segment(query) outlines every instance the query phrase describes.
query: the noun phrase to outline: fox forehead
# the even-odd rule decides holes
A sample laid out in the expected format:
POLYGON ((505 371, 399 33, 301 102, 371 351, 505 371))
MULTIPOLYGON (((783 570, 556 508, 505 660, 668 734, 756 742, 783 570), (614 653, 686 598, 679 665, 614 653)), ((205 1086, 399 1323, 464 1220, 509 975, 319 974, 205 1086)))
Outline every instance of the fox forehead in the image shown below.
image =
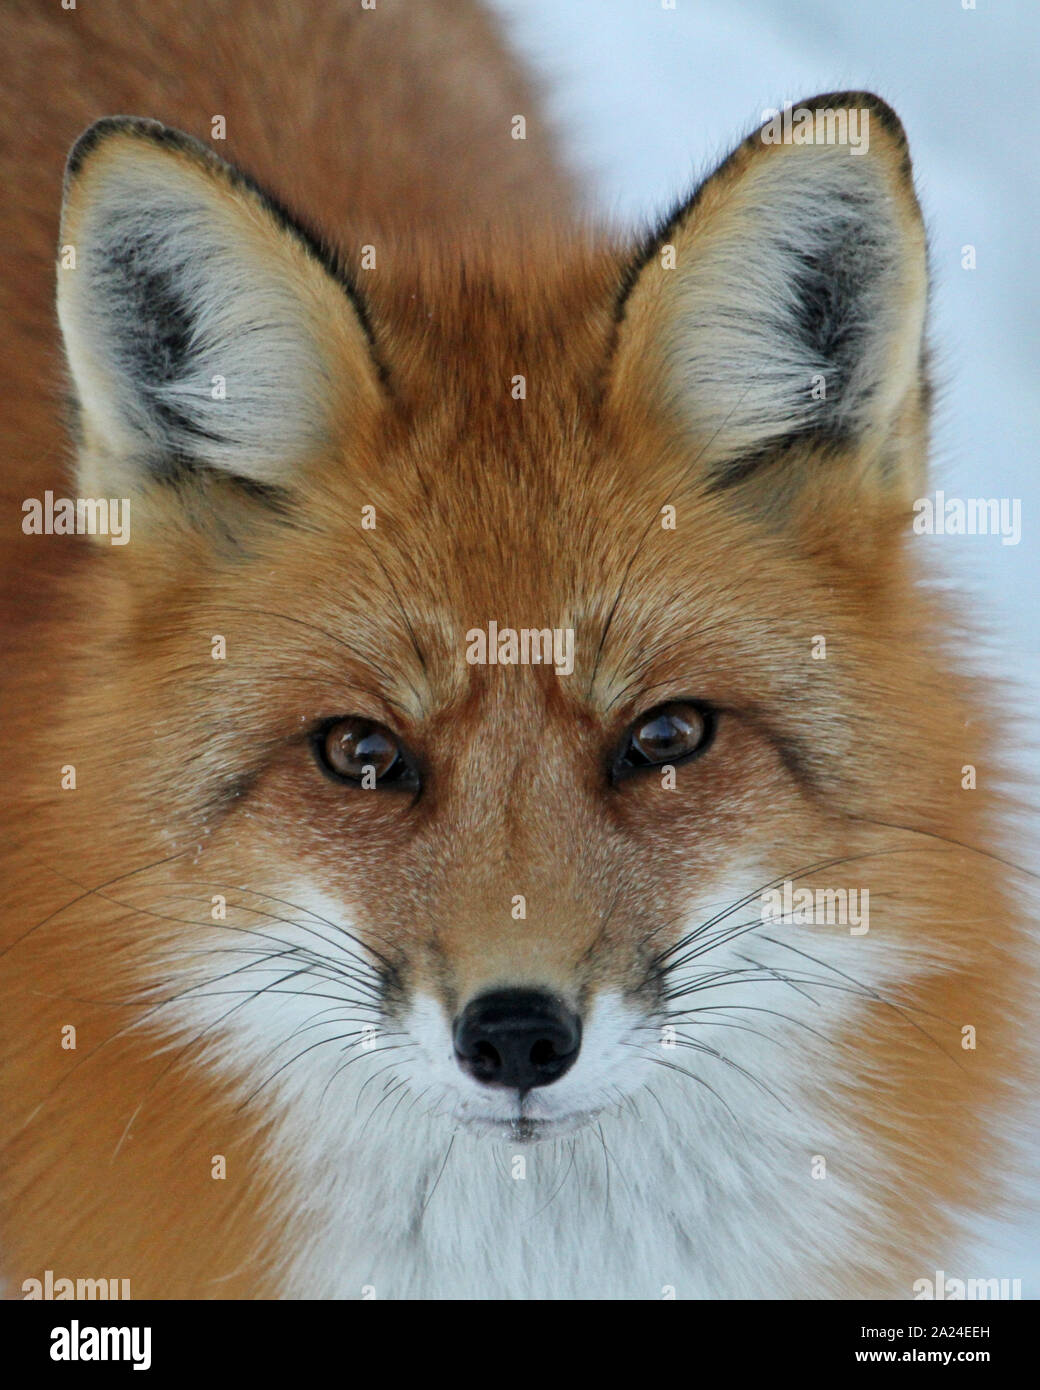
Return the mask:
POLYGON ((446 419, 459 407, 463 408, 467 436, 504 441, 528 424, 554 416, 572 430, 580 415, 593 413, 602 395, 602 376, 614 346, 620 310, 620 289, 629 246, 587 241, 562 228, 532 239, 463 237, 449 256, 427 245, 387 245, 378 266, 363 282, 378 342, 385 344, 389 384, 398 404, 408 410, 442 411, 446 419), (525 378, 526 394, 517 393, 516 376, 525 378))
MULTIPOLYGON (((263 566, 222 565, 210 587, 241 583, 244 602, 294 615, 296 623, 274 628, 277 641, 296 656, 302 643, 349 644, 378 684, 388 680, 400 705, 414 711, 417 690, 428 691, 424 706, 449 705, 480 686, 465 657, 470 632, 534 634, 573 646, 575 668, 558 683, 579 703, 604 711, 617 705, 618 686, 644 675, 651 684, 667 680, 670 666, 739 670, 763 655, 763 622, 798 607, 819 584, 820 575, 707 495, 658 480, 631 450, 622 457, 593 436, 574 441, 535 436, 519 424, 508 447, 523 460, 523 471, 504 468, 501 456, 484 453, 462 429, 449 438, 443 429, 427 438, 420 422, 408 448, 371 445, 381 462, 358 468, 353 450, 326 460, 299 490, 298 508, 274 539, 266 539, 263 566)), ((507 657, 500 667, 519 686, 518 671, 507 657)), ((560 659, 534 656, 533 664, 561 666, 560 659)), ((653 445, 644 441, 642 458, 654 461, 653 445)))
POLYGON ((787 607, 796 609, 811 585, 788 573, 778 592, 767 553, 737 557, 712 523, 698 544, 692 515, 686 519, 682 541, 660 527, 655 500, 632 509, 637 526, 626 525, 623 539, 603 526, 589 497, 580 532, 561 535, 560 512, 533 515, 525 527, 513 515, 501 532, 476 508, 466 521, 439 523, 440 504, 431 500, 422 529, 415 530, 413 512, 375 503, 376 526, 368 533, 341 513, 334 528, 288 527, 268 565, 232 573, 242 592, 227 587, 226 574, 197 600, 216 614, 227 607, 226 624, 263 648, 273 668, 281 657, 301 675, 309 662, 315 682, 338 670, 369 685, 415 721, 441 709, 475 710, 489 698, 507 704, 511 690, 519 702, 614 719, 647 691, 665 691, 670 683, 705 684, 705 697, 769 696, 776 684, 788 690, 804 671, 804 662, 789 663, 784 649, 794 644, 783 623, 787 607), (563 652, 573 653, 572 669, 561 669, 563 652), (483 639, 474 655, 472 633, 483 639))

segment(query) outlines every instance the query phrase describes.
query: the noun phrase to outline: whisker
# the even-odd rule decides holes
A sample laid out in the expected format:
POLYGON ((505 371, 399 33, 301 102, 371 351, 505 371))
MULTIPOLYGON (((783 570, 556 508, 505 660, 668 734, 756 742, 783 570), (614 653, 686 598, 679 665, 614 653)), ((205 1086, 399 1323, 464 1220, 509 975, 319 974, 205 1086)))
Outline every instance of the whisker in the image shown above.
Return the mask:
POLYGON ((393 1073, 384 1087, 384 1093, 369 1113, 358 1132, 357 1137, 359 1144, 373 1118, 384 1103, 403 1087, 407 1086, 407 1081, 397 1079, 397 1074, 393 1073))
POLYGON ((1034 871, 995 853, 931 830, 884 821, 870 817, 853 813, 847 813, 848 819, 854 820, 884 828, 929 837, 949 846, 985 857, 1039 882, 1040 872, 1034 871))
POLYGON ((548 1199, 527 1221, 532 1222, 551 1206, 553 1202, 563 1189, 575 1165, 578 1136, 574 1136, 570 1141, 570 1160, 561 1180, 548 1199))
MULTIPOLYGON (((319 1048, 350 1038, 357 1038, 356 1034, 346 1033, 322 1039, 310 1044, 281 1065, 246 1097, 237 1108, 241 1109, 248 1105, 261 1091, 287 1069, 302 1057, 319 1048)), ((348 1044, 348 1046, 359 1046, 359 1040, 348 1044)), ((384 1051, 398 1050, 394 1047, 379 1050, 384 1051)), ((357 1054, 363 1056, 368 1054, 357 1054)))
MULTIPOLYGON (((359 968, 370 973, 374 970, 369 962, 344 946, 334 938, 327 937, 305 922, 298 922, 282 916, 242 904, 233 904, 234 911, 264 917, 272 921, 304 930, 314 936, 325 945, 338 952, 343 952, 348 959, 355 962, 354 969, 359 968)), ((191 894, 170 894, 170 899, 175 900, 206 902, 210 900, 191 894)), ((200 926, 213 925, 218 927, 221 923, 211 918, 209 922, 195 923, 200 926)), ((288 904, 293 910, 307 912, 308 909, 288 904)), ((250 892, 257 896, 267 896, 252 890, 238 890, 250 892)))
POLYGON ((787 985, 800 995, 808 1000, 816 1007, 821 1007, 818 1001, 806 990, 797 985, 773 967, 767 964, 759 962, 750 957, 737 953, 737 958, 745 961, 756 969, 770 973, 777 981, 787 985))
POLYGON ((444 1172, 457 1135, 453 1133, 450 1140, 443 1160, 431 1190, 423 1204, 419 1214, 420 1224, 427 1210, 439 1185, 444 1172))
MULTIPOLYGON (((787 1046, 781 1040, 770 1034, 751 1028, 746 1025, 725 1020, 721 1021, 706 1019, 699 1019, 692 1016, 698 1011, 692 1010, 689 1017, 681 1019, 683 1026, 727 1027, 736 1031, 742 1031, 782 1046, 787 1046)), ((635 1031, 646 1031, 659 1034, 662 1026, 661 1021, 637 1025, 635 1031)), ((680 1019, 679 1015, 672 1016, 666 1014, 661 1017, 667 1019, 671 1018, 680 1019)))
POLYGON ((734 1069, 777 1101, 786 1111, 790 1109, 777 1094, 756 1076, 715 1049, 706 1044, 677 1035, 675 1041, 677 1046, 684 1046, 711 1056, 734 1069))
POLYGON ((687 1077, 710 1092, 724 1109, 743 1136, 747 1138, 746 1133, 727 1103, 712 1086, 699 1076, 685 1068, 677 1064, 655 1056, 638 1043, 625 1042, 621 1045, 632 1047, 641 1052, 645 1058, 655 1064, 674 1071, 687 1077))
MULTIPOLYGON (((762 937, 767 940, 811 961, 825 969, 829 969, 841 978, 850 982, 866 995, 898 1013, 901 1017, 930 1041, 960 1069, 965 1069, 957 1057, 947 1052, 938 1041, 910 1016, 906 1010, 855 979, 827 962, 821 961, 807 952, 769 937, 762 937)), ((951 1019, 940 1019, 950 1025, 951 1019)), ((915 1012, 925 1012, 920 1009, 915 1012)))
POLYGON ((768 1014, 778 1018, 785 1022, 805 1029, 821 1040, 833 1045, 833 1041, 820 1031, 814 1028, 802 1019, 760 1006, 731 1004, 725 1005, 708 1005, 696 1006, 691 1010, 680 1011, 674 1014, 662 1015, 666 1019, 671 1018, 686 1023, 693 1021, 690 1015, 727 1011, 751 1011, 768 1014))
MULTIPOLYGON (((143 873, 172 862, 190 852, 186 850, 153 862, 153 863, 117 876, 99 885, 98 889, 86 889, 77 897, 68 903, 50 913, 0 951, 0 958, 23 942, 36 931, 101 889, 112 886, 143 873)), ((84 886, 49 864, 43 864, 49 871, 80 888, 84 886)))
POLYGON ((884 855, 914 852, 904 847, 895 847, 888 849, 838 856, 812 863, 792 873, 782 874, 761 885, 696 927, 671 946, 651 959, 653 964, 663 963, 670 955, 683 950, 699 936, 735 912, 748 905, 763 893, 788 881, 795 883, 812 874, 825 869, 884 855))
MULTIPOLYGON (((324 925, 345 936, 364 951, 375 957, 385 968, 388 973, 396 975, 396 967, 373 946, 360 938, 341 923, 330 920, 312 909, 258 889, 236 885, 222 884, 218 881, 198 879, 194 881, 200 886, 206 884, 245 894, 252 894, 266 901, 275 902, 296 912, 302 912, 324 925)), ((362 956, 357 958, 358 962, 367 968, 370 968, 367 960, 362 956)), ((306 927, 304 923, 291 923, 291 925, 306 927)), ((320 939, 328 941, 315 932, 320 939)), ((354 955, 353 951, 347 954, 354 955)))

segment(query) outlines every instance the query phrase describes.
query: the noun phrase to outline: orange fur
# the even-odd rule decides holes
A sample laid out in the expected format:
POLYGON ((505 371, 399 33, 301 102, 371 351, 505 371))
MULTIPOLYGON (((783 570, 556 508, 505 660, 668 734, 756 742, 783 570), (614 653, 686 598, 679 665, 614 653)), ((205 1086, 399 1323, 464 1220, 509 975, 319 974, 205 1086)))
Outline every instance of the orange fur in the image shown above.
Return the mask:
MULTIPOLYGON (((843 1080, 819 1104, 850 1107, 881 1146, 882 1165, 867 1174, 889 1218, 854 1251, 825 1252, 816 1263, 836 1293, 902 1290, 949 1234, 947 1209, 977 1199, 978 1173, 998 1167, 1002 1111, 1020 1067, 1015 1028, 1022 989, 1013 899, 999 855, 1007 856, 985 695, 954 671, 959 628, 947 606, 923 591, 903 526, 907 498, 831 480, 860 477, 866 456, 800 460, 808 479, 770 530, 728 496, 704 491, 689 466, 712 442, 681 437, 654 394, 660 305, 652 281, 641 280, 620 323, 614 309, 632 247, 560 226, 571 196, 536 123, 518 149, 507 122, 530 101, 480 13, 467 4, 406 8, 381 0, 375 14, 269 4, 260 31, 245 4, 164 6, 91 4, 69 14, 9 4, 3 20, 16 66, 7 90, 3 255, 8 266, 2 370, 15 406, 5 422, 9 722, 15 759, 4 808, 8 884, 3 942, 0 1257, 13 1284, 46 1268, 131 1278, 135 1297, 277 1296, 280 1248, 295 1237, 266 1145, 265 1098, 241 1108, 231 1081, 198 1064, 199 1047, 170 1046, 156 1002, 178 986, 164 952, 189 954, 216 883, 289 897, 285 876, 302 868, 358 911, 359 930, 394 956, 406 990, 422 984, 455 1006, 501 978, 547 984, 579 999, 637 978, 648 937, 681 914, 685 894, 739 843, 796 867, 852 855, 846 880, 871 889, 873 940, 916 941, 929 966, 911 986, 868 1005, 833 1046, 843 1080), (14 532, 21 497, 68 489, 56 397, 61 371, 50 305, 63 154, 89 119, 126 110, 206 136, 211 113, 228 115, 228 155, 334 238, 354 265, 360 244, 378 243, 380 269, 361 281, 390 388, 354 403, 348 428, 302 474, 297 503, 307 527, 271 525, 260 502, 237 502, 218 478, 190 485, 179 511, 159 488, 141 493, 135 543, 118 552, 14 532), (603 759, 638 712, 684 692, 738 712, 669 800, 647 783, 604 797, 603 759), (433 771, 416 807, 343 791, 317 777, 299 731, 308 720, 350 711, 391 724, 433 771), (567 685, 546 669, 465 667, 460 634, 492 617, 515 626, 573 625, 579 661, 567 685), (529 900, 525 933, 510 931, 508 902, 519 891, 529 900), (234 545, 190 518, 233 516, 234 545), (975 793, 958 789, 966 762, 986 770, 975 793), (807 748, 809 765, 792 772, 777 749, 807 748), (827 662, 806 660, 815 633, 828 634, 827 662), (229 1181, 210 1181, 212 1154, 229 1156, 229 1181), (676 532, 655 525, 663 503, 679 507, 676 532), (229 661, 210 660, 212 633, 226 635, 229 661), (77 766, 77 791, 57 790, 64 763, 77 766), (365 504, 382 519, 371 535, 358 527, 365 504), (963 1024, 978 1029, 978 1050, 960 1049, 963 1024), (65 1023, 79 1031, 75 1053, 58 1044, 65 1023), (526 401, 508 394, 515 373, 527 376, 526 401)), ((923 454, 925 402, 915 396, 899 424, 906 455, 923 454)), ((691 232, 695 240, 740 173, 742 154, 714 187, 691 232)))

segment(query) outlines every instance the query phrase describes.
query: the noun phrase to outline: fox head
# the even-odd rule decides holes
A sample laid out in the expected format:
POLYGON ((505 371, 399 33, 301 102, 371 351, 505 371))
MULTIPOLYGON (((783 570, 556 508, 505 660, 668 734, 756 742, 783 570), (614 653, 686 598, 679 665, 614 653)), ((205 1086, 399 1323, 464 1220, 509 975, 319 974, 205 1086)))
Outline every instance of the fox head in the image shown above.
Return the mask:
POLYGON ((74 588, 78 636, 66 655, 60 762, 75 765, 77 790, 59 812, 99 929, 86 944, 107 998, 133 999, 164 1057, 174 1036, 222 1069, 247 1118, 325 1170, 348 1154, 351 1126, 404 1137, 561 1139, 628 1123, 670 1147, 669 1167, 746 1192, 765 1115, 796 1166, 877 1100, 897 1113, 931 1046, 902 1011, 906 980, 936 976, 974 893, 992 893, 977 862, 935 881, 935 835, 956 835, 963 707, 906 545, 910 504, 923 485, 927 422, 925 241, 901 125, 879 98, 852 92, 813 99, 808 108, 858 112, 869 145, 751 136, 639 247, 556 230, 514 238, 501 230, 435 252, 417 240, 366 244, 363 227, 341 229, 337 255, 244 176, 188 137, 142 119, 105 119, 81 137, 68 163, 58 305, 74 390, 80 494, 130 500, 130 543, 94 545, 74 588), (869 893, 870 917, 805 926, 762 905, 782 888, 869 893), (826 1094, 831 1119, 805 1120, 811 1093, 826 1094))

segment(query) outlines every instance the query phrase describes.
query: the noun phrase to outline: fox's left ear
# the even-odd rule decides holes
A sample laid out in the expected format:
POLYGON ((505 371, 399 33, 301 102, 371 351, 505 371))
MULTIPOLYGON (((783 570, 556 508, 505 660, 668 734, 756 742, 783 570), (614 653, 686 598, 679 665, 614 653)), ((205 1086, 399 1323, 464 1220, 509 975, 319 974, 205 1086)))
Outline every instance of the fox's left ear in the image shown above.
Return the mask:
POLYGON ((343 427, 361 404, 381 399, 364 311, 352 286, 314 239, 246 178, 198 142, 156 122, 120 117, 98 121, 74 145, 67 168, 58 277, 58 310, 79 407, 81 440, 79 486, 85 493, 110 496, 147 489, 156 481, 217 481, 225 490, 239 482, 254 496, 291 487, 293 475, 343 427))
POLYGON ((673 424, 704 488, 737 488, 751 506, 778 514, 811 474, 818 485, 837 486, 851 499, 869 489, 901 506, 917 494, 924 451, 926 384, 922 352, 927 283, 925 238, 902 125, 881 99, 862 92, 819 96, 783 113, 750 136, 646 245, 623 286, 610 392, 617 406, 631 414, 641 400, 673 424))

